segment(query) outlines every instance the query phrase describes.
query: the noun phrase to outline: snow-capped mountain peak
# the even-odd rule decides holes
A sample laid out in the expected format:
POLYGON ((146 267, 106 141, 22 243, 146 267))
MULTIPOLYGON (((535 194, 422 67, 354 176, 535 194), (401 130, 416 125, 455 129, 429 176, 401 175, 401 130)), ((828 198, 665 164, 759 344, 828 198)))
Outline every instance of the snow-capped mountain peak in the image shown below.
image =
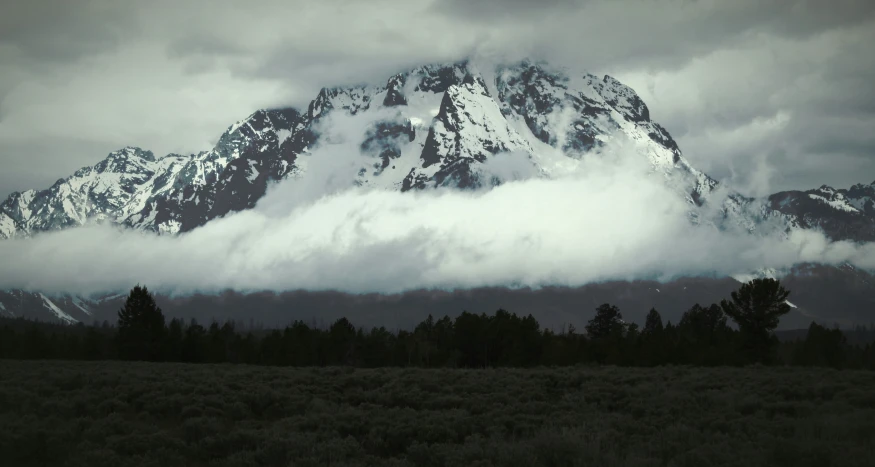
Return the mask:
MULTIPOLYGON (((551 177, 576 166, 581 158, 595 156, 616 137, 629 140, 659 177, 689 204, 689 219, 696 224, 732 225, 754 232, 765 223, 783 229, 818 228, 835 240, 875 241, 875 182, 839 190, 825 185, 813 190, 776 193, 765 200, 755 200, 719 187, 715 180, 690 165, 666 129, 651 119, 649 109, 634 90, 610 76, 580 75, 528 60, 493 67, 479 67, 470 61, 425 65, 394 74, 381 84, 322 88, 306 108, 261 109, 228 126, 211 149, 189 155, 171 154, 161 157, 141 148, 127 147, 114 151, 93 166, 85 167, 45 189, 12 193, 0 206, 0 240, 102 221, 170 235, 188 231, 229 213, 253 207, 273 183, 307 177, 310 158, 325 156, 322 150, 340 141, 359 151, 356 185, 403 191, 448 187, 474 189, 503 183, 501 176, 489 171, 496 155, 505 153, 526 156, 540 176, 551 177), (354 120, 355 133, 338 124, 333 117, 354 120)), ((100 302, 73 297, 57 297, 18 291, 0 291, 0 314, 19 314, 30 306, 66 322, 87 320, 100 302)), ((766 276, 774 271, 757 271, 766 276)))
MULTIPOLYGON (((320 146, 334 144, 324 125, 332 125, 329 116, 337 112, 370 124, 364 135, 344 135, 342 139, 360 138, 362 156, 357 185, 405 191, 440 186, 475 188, 502 182, 484 169, 486 161, 498 153, 525 153, 542 176, 557 174, 587 154, 597 151, 619 134, 633 142, 647 160, 690 205, 692 220, 703 222, 697 208, 708 202, 718 183, 689 164, 665 128, 652 121, 647 107, 634 90, 610 76, 576 75, 531 60, 482 68, 467 60, 453 63, 424 65, 391 76, 383 84, 323 88, 303 111, 292 108, 259 110, 228 127, 211 150, 189 155, 172 154, 159 158, 149 151, 129 146, 114 152, 96 165, 82 169, 45 190, 14 193, 0 206, 0 239, 75 226, 101 219, 135 228, 171 234, 190 230, 227 213, 250 208, 263 196, 269 184, 292 177, 306 177, 308 160, 320 146)), ((725 218, 750 230, 756 225, 747 199, 735 194, 713 201, 725 218)), ((872 205, 870 195, 829 192, 822 188, 808 198, 821 197, 834 207, 844 203, 856 212, 872 205)), ((854 193, 871 193, 872 187, 852 187, 854 193)))

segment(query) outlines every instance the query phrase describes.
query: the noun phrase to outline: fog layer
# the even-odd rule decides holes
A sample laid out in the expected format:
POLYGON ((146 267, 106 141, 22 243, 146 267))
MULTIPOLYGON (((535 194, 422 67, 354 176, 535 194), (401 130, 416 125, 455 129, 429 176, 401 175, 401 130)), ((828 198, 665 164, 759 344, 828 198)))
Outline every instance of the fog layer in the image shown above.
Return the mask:
POLYGON ((486 165, 486 170, 512 168, 512 180, 492 189, 473 191, 433 190, 411 193, 350 188, 359 155, 351 145, 338 144, 315 150, 302 180, 287 180, 275 186, 255 208, 212 221, 202 228, 174 237, 97 225, 0 242, 0 288, 23 288, 43 291, 84 293, 124 290, 138 283, 169 293, 209 292, 230 288, 241 291, 301 289, 391 293, 422 288, 467 288, 485 286, 581 285, 604 280, 665 279, 694 275, 727 276, 765 267, 782 268, 801 262, 835 263, 849 261, 863 267, 875 267, 875 247, 830 242, 818 232, 794 232, 789 239, 693 226, 686 217, 690 206, 657 175, 651 174, 643 156, 621 144, 599 155, 586 156, 570 174, 549 180, 538 177, 518 155, 486 165))

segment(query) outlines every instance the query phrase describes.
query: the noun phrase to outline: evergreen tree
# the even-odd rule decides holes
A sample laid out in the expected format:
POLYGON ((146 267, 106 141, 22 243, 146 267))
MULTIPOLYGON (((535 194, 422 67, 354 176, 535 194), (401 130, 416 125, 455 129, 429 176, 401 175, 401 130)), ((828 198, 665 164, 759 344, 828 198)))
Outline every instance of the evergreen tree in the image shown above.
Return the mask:
POLYGON ((730 301, 722 300, 721 307, 725 314, 737 324, 745 343, 749 358, 753 361, 767 363, 773 359, 772 352, 778 340, 771 334, 779 323, 780 317, 790 312, 790 307, 786 302, 790 292, 784 289, 778 280, 767 278, 762 279, 755 279, 741 286, 739 290, 732 292, 730 301))
POLYGON ((21 347, 17 338, 17 334, 9 325, 4 323, 4 324, 0 330, 0 358, 16 358, 21 347))
POLYGON ((83 358, 87 360, 98 360, 104 358, 103 352, 103 348, 101 340, 101 336, 96 326, 91 326, 87 329, 83 344, 83 358))
POLYGON ((621 365, 636 365, 639 360, 639 355, 641 348, 641 332, 638 325, 635 323, 631 323, 627 325, 625 334, 621 342, 621 348, 620 357, 617 363, 621 365))
POLYGON ((732 331, 727 324, 727 319, 720 306, 715 304, 705 308, 696 303, 692 308, 683 314, 678 326, 679 338, 678 344, 682 346, 681 353, 684 357, 685 363, 701 365, 717 365, 726 362, 730 352, 729 348, 730 338, 732 331))
MULTIPOLYGON (((296 320, 291 326, 286 328, 282 335, 282 355, 281 360, 283 365, 304 366, 311 366, 327 363, 320 360, 319 347, 319 330, 310 328, 307 324, 302 321, 296 320)), ((353 326, 347 322, 348 327, 353 326)))
POLYGON ((123 308, 118 311, 118 334, 119 354, 122 359, 129 360, 138 360, 157 361, 161 359, 165 332, 165 317, 146 287, 137 285, 131 291, 123 308))
POLYGON ((682 334, 694 342, 712 344, 716 342, 722 334, 728 332, 730 328, 727 325, 727 319, 722 311, 720 306, 715 305, 705 308, 696 303, 692 308, 683 314, 681 319, 678 324, 678 328, 682 334))
POLYGON ((645 324, 642 334, 652 336, 661 334, 663 332, 664 328, 663 322, 660 314, 655 308, 651 308, 646 317, 645 324))
POLYGON ((536 319, 530 314, 525 317, 520 319, 512 342, 513 344, 511 364, 515 366, 536 366, 541 359, 542 347, 540 326, 536 319))
POLYGON ((330 326, 329 333, 330 364, 337 365, 349 365, 355 363, 355 352, 356 328, 345 318, 340 318, 330 326))
POLYGON ((206 331, 204 327, 197 323, 196 319, 192 319, 185 330, 182 345, 182 362, 199 363, 205 361, 204 338, 206 331))
POLYGON ((394 366, 398 363, 393 359, 394 341, 394 335, 384 327, 373 328, 367 333, 363 335, 360 350, 360 362, 365 367, 371 368, 383 366, 394 366))
POLYGON ((45 359, 51 357, 50 345, 43 327, 33 323, 28 330, 23 341, 27 344, 23 353, 24 358, 31 359, 45 359))
POLYGON ((829 366, 835 368, 843 368, 846 359, 845 350, 847 344, 847 339, 840 329, 828 329, 812 321, 808 331, 806 338, 798 348, 793 360, 794 364, 806 366, 829 366))
POLYGON ((456 343, 459 354, 459 363, 461 366, 474 368, 488 366, 489 354, 487 335, 487 317, 484 315, 479 315, 464 311, 454 320, 454 330, 456 339, 456 343))
POLYGON ((669 321, 663 326, 659 313, 652 308, 640 333, 636 325, 624 322, 618 308, 604 303, 586 327, 591 339, 577 333, 573 325, 563 326, 561 332, 541 328, 535 318, 499 310, 491 315, 464 312, 454 320, 446 316, 436 321, 431 315, 411 331, 390 331, 384 328, 357 329, 343 317, 328 327, 310 327, 299 321, 285 328, 263 332, 244 332, 242 325, 213 323, 207 331, 194 320, 188 325, 174 318, 165 328, 163 315, 146 289, 137 286, 120 312, 118 329, 107 322, 72 326, 0 317, 0 358, 129 359, 306 366, 345 365, 369 367, 406 366, 439 367, 522 367, 540 365, 572 365, 591 362, 624 365, 701 364, 731 365, 771 357, 788 364, 875 369, 875 345, 860 335, 871 330, 860 327, 845 332, 812 323, 804 341, 783 340, 773 353, 774 336, 768 335, 776 326, 783 307, 773 303, 786 298, 787 292, 773 285, 758 291, 753 281, 734 294, 733 301, 704 308, 697 304, 685 313, 676 327, 669 321), (745 343, 750 356, 738 359, 737 344, 745 343), (732 317, 743 331, 737 332, 727 325, 727 317, 732 317), (761 341, 753 330, 766 329, 767 339, 761 341))
POLYGON ((589 336, 594 339, 606 338, 612 335, 622 334, 626 326, 618 307, 606 303, 599 306, 596 310, 596 316, 588 322, 585 328, 589 336))
POLYGON ((417 344, 420 350, 420 355, 426 367, 430 367, 432 362, 432 357, 436 344, 434 340, 435 326, 433 317, 430 313, 425 320, 415 327, 414 332, 417 344))
POLYGON ((449 316, 445 315, 444 317, 436 321, 432 332, 433 338, 433 342, 436 347, 435 353, 431 358, 433 366, 453 367, 457 366, 459 353, 455 341, 455 333, 453 321, 449 316))
POLYGON ((168 361, 182 361, 183 357, 183 350, 184 332, 182 320, 174 318, 170 322, 167 328, 166 343, 166 352, 165 359, 168 361))
POLYGON ((605 303, 597 308, 595 317, 589 321, 585 327, 587 334, 591 340, 589 347, 596 362, 600 364, 621 364, 623 360, 624 337, 627 326, 618 307, 605 303))
POLYGON ((213 363, 219 363, 228 361, 228 347, 225 340, 226 336, 221 327, 217 321, 212 321, 208 329, 205 340, 207 352, 206 353, 207 361, 213 363))
POLYGON ((646 316, 644 328, 639 339, 640 343, 638 350, 639 357, 637 359, 637 363, 647 366, 652 366, 664 363, 668 356, 665 348, 666 342, 665 328, 660 313, 653 307, 646 316))

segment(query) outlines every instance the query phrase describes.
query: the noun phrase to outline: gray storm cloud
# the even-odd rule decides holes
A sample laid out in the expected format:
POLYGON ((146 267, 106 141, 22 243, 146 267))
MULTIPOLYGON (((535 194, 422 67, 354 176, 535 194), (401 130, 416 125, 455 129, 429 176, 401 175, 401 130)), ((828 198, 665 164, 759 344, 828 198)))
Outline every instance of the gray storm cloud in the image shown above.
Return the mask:
POLYGON ((338 290, 348 292, 395 292, 423 288, 465 288, 483 286, 579 285, 609 279, 668 279, 688 275, 731 275, 765 267, 779 268, 802 262, 838 263, 848 260, 862 267, 875 268, 875 247, 828 242, 819 232, 796 232, 786 239, 692 226, 686 218, 687 205, 657 176, 648 173, 649 168, 641 155, 620 142, 597 157, 585 157, 569 175, 548 180, 527 169, 525 156, 510 153, 499 167, 514 176, 510 182, 478 191, 435 190, 412 193, 349 187, 361 156, 352 142, 341 141, 314 150, 311 162, 302 180, 288 180, 273 187, 254 209, 229 215, 188 233, 173 237, 95 225, 0 242, 0 288, 22 288, 53 292, 98 292, 123 290, 138 282, 169 293, 208 292, 231 288, 238 290, 338 290), (316 186, 335 179, 336 189, 318 196, 316 186), (314 185, 298 183, 310 179, 314 185))
POLYGON ((263 106, 306 105, 322 87, 362 81, 383 82, 392 74, 412 65, 479 55, 512 58, 529 56, 583 71, 613 74, 637 90, 648 104, 654 119, 668 129, 693 164, 719 179, 731 179, 737 186, 758 192, 814 187, 824 183, 843 186, 875 179, 875 95, 872 91, 875 57, 869 49, 875 40, 875 2, 868 0, 743 0, 730 2, 714 0, 547 1, 495 0, 255 1, 212 0, 133 2, 94 0, 47 0, 4 3, 0 26, 0 197, 14 190, 46 187, 82 166, 94 164, 110 151, 132 144, 160 154, 197 152, 208 148, 227 125, 263 106), (757 165, 760 160, 777 170, 765 182, 757 165))

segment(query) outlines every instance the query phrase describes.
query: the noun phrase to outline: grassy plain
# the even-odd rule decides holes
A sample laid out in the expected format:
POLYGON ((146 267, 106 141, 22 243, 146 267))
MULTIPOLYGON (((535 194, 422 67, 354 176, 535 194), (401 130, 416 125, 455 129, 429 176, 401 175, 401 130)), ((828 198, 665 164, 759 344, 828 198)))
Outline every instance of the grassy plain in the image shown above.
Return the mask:
POLYGON ((0 464, 7 466, 320 466, 324 465, 457 466, 868 466, 875 466, 875 372, 792 368, 592 368, 463 370, 302 368, 107 362, 18 361, 0 361, 0 464))

